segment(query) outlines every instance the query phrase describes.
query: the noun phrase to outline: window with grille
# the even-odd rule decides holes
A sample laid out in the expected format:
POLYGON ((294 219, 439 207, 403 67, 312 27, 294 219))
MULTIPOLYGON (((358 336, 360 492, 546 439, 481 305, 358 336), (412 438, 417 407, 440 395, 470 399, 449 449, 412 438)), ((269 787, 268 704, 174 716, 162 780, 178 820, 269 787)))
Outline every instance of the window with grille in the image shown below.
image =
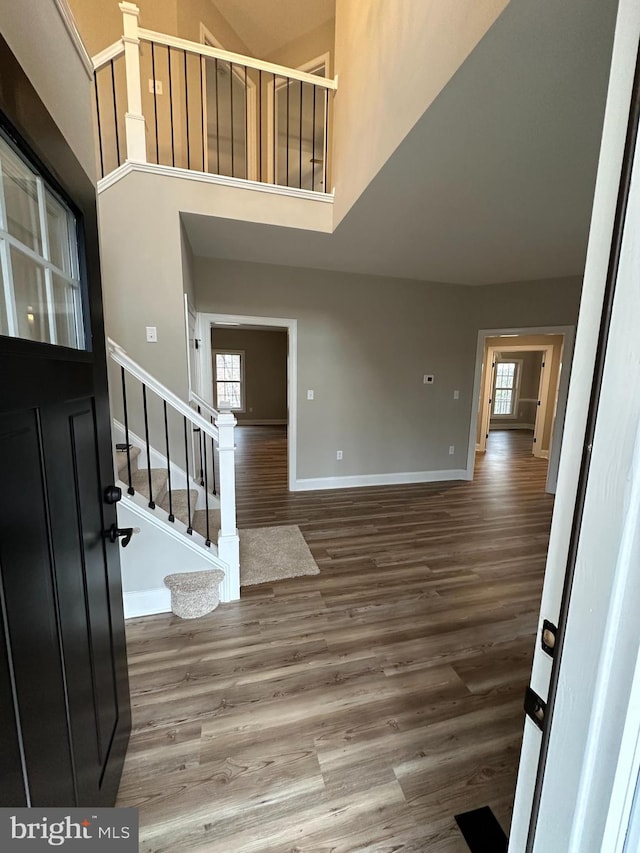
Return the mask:
POLYGON ((244 352, 238 351, 215 351, 214 356, 214 385, 216 393, 216 408, 228 409, 240 411, 244 411, 244 352))
POLYGON ((497 416, 512 416, 515 414, 517 393, 518 373, 518 363, 514 361, 497 361, 495 365, 495 379, 493 399, 492 415, 497 416))
POLYGON ((86 346, 79 264, 76 217, 36 168, 21 155, 4 136, 0 137, 0 335, 31 340, 83 350, 86 346))

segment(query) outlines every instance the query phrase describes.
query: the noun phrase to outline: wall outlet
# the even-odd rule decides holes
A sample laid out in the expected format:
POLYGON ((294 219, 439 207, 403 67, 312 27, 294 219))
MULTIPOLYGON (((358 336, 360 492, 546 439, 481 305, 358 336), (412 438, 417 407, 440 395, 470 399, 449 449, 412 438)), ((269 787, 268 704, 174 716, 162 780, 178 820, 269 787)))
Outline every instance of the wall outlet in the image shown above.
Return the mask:
POLYGON ((455 451, 455 447, 454 445, 450 445, 449 448, 449 455, 453 455, 455 451))
POLYGON ((454 390, 453 394, 453 398, 456 400, 460 399, 459 398, 459 390, 454 390))
POLYGON ((310 401, 314 400, 314 391, 310 389, 308 390, 307 391, 307 400, 310 401))
POLYGON ((162 81, 158 80, 149 79, 149 93, 153 94, 162 95, 163 93, 163 86, 162 81))
POLYGON ((433 384, 434 380, 434 375, 430 374, 425 374, 423 377, 423 384, 433 384))
POLYGON ((146 342, 157 342, 158 338, 157 337, 157 327, 153 326, 147 326, 146 329, 146 342))
POLYGON ((337 452, 336 450, 336 460, 338 461, 342 461, 343 459, 343 452, 342 450, 338 450, 337 452))

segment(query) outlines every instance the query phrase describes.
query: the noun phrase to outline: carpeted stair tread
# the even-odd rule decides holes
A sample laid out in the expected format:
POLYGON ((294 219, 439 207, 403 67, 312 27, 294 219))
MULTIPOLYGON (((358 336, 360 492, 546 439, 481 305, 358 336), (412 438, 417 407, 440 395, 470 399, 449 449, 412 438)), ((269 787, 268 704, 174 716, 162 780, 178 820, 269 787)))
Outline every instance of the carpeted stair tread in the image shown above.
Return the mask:
MULTIPOLYGON (((117 450, 116 452, 117 468, 120 479, 126 481, 128 475, 127 470, 127 452, 123 450, 117 450)), ((129 456, 130 454, 132 472, 137 469, 137 459, 141 452, 140 448, 136 446, 131 446, 129 456)))
MULTIPOLYGON (((167 473, 165 469, 157 469, 151 468, 151 480, 153 499, 156 504, 163 505, 167 486, 167 473)), ((132 485, 135 490, 149 500, 148 469, 140 469, 132 472, 132 485)))
MULTIPOLYGON (((209 534, 212 541, 217 541, 220 527, 220 509, 209 509, 209 534)), ((206 537, 206 510, 197 510, 193 516, 193 528, 202 535, 206 537)))
MULTIPOLYGON (((172 496, 171 507, 175 518, 187 525, 189 524, 188 514, 187 489, 172 489, 172 496)), ((192 488, 190 491, 191 511, 193 516, 198 497, 198 491, 192 488)), ((162 500, 157 503, 169 513, 169 498, 168 491, 165 490, 162 500)))

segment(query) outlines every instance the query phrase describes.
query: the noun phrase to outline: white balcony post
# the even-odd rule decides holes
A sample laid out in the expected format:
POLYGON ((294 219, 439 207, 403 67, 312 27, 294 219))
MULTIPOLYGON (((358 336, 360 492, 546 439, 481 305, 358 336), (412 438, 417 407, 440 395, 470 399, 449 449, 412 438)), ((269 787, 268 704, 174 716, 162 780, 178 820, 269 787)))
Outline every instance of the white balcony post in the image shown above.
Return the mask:
POLYGON ((219 432, 219 467, 220 489, 220 530, 218 540, 218 555, 229 567, 228 577, 225 578, 227 600, 236 600, 240 598, 239 553, 239 539, 236 524, 235 465, 235 448, 234 429, 237 422, 233 414, 229 412, 220 412, 215 422, 219 432))
POLYGON ((125 115, 126 140, 127 144, 127 160, 142 163, 147 161, 146 150, 145 121, 142 112, 142 107, 138 23, 139 9, 134 3, 126 2, 120 2, 119 7, 123 15, 123 36, 127 91, 127 111, 125 115))

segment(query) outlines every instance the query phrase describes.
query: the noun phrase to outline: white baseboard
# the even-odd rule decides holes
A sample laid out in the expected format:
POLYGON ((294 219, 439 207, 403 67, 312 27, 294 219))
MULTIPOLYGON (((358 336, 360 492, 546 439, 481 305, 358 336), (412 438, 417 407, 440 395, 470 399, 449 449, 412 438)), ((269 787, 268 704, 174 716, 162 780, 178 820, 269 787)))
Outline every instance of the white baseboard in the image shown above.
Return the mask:
POLYGON ((127 592, 123 592, 124 614, 125 619, 158 614, 171 611, 171 592, 165 587, 161 588, 127 592))
POLYGON ((373 486, 423 483, 445 481, 468 480, 466 469, 444 469, 444 470, 413 472, 405 472, 381 474, 358 475, 339 477, 330 477, 303 479, 296 479, 294 491, 323 490, 373 486))
POLYGON ((250 425, 288 425, 288 419, 242 419, 237 418, 237 426, 250 425))

